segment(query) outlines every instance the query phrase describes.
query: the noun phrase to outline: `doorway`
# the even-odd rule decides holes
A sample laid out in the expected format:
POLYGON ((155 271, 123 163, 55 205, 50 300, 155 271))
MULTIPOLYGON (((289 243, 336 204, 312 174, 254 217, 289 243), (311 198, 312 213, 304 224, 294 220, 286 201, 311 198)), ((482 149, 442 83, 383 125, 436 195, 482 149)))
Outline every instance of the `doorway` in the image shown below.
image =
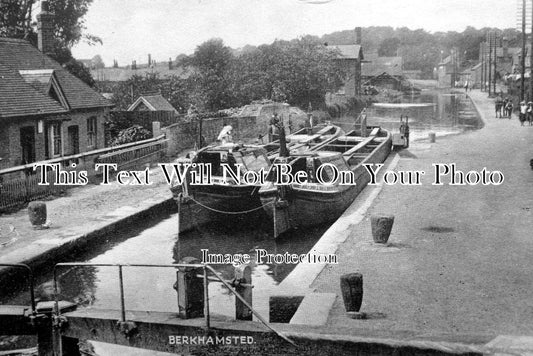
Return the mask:
POLYGON ((22 155, 22 164, 26 164, 30 163, 35 162, 36 157, 35 148, 35 127, 30 126, 20 128, 20 139, 22 155))
POLYGON ((68 137, 68 144, 69 150, 68 154, 72 155, 80 153, 79 152, 79 128, 76 124, 75 126, 69 126, 67 131, 68 137))

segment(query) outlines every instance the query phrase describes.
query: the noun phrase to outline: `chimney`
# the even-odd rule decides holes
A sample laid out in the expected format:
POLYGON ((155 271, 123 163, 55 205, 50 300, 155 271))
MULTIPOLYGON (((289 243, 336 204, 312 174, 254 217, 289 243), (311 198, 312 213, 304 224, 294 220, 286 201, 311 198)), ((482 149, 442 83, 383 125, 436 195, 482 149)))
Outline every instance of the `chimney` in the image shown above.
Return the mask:
POLYGON ((172 58, 169 58, 169 63, 168 61, 169 69, 170 70, 174 69, 173 68, 172 58))
POLYGON ((41 6, 41 13, 37 15, 38 46, 38 48, 42 53, 47 54, 54 54, 54 26, 53 21, 54 15, 49 12, 49 3, 46 1, 42 1, 41 6))
POLYGON ((151 56, 151 54, 148 54, 148 67, 150 67, 152 63, 151 56))
POLYGON ((356 27, 355 30, 355 44, 360 45, 362 44, 362 32, 361 27, 356 27))

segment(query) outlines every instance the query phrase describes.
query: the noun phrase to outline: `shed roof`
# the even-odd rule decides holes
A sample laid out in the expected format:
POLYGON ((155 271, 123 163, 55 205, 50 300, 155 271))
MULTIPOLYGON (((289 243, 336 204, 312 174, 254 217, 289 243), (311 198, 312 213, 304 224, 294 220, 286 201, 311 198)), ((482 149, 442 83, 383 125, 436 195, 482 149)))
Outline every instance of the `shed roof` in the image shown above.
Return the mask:
POLYGON ((379 75, 383 73, 387 73, 393 76, 402 76, 402 68, 403 62, 402 57, 376 57, 367 62, 363 62, 361 68, 362 76, 371 77, 379 75))
POLYGON ((155 95, 144 95, 139 97, 128 109, 128 111, 134 111, 142 102, 152 111, 173 111, 177 113, 177 110, 160 94, 155 95))

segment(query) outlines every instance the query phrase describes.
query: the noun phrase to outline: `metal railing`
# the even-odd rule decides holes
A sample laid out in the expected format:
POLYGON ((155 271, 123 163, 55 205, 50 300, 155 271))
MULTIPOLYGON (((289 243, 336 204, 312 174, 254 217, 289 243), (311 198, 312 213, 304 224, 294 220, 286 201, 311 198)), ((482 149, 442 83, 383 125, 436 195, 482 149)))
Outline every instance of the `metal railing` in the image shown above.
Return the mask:
POLYGON ((53 277, 55 300, 55 311, 58 318, 60 314, 58 294, 57 268, 61 267, 118 267, 120 295, 121 315, 121 322, 126 322, 126 315, 124 291, 124 286, 122 272, 123 267, 165 268, 199 268, 203 269, 204 311, 204 317, 206 330, 210 328, 210 319, 208 287, 209 279, 208 272, 211 272, 216 278, 220 282, 254 314, 257 318, 262 323, 270 330, 286 341, 295 346, 295 343, 281 332, 277 331, 224 279, 210 266, 205 264, 127 264, 105 263, 80 263, 75 262, 71 263, 59 263, 54 266, 53 273, 53 277))

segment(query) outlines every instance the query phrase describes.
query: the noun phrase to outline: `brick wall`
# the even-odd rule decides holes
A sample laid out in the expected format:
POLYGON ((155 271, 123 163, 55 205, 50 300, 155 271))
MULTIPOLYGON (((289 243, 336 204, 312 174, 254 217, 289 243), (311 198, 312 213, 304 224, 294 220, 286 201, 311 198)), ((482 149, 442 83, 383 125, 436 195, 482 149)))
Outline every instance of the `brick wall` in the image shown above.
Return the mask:
MULTIPOLYGON (((222 128, 227 125, 233 126, 233 140, 238 141, 253 142, 257 137, 260 132, 257 125, 256 117, 225 117, 223 118, 218 118, 204 119, 202 123, 202 134, 207 144, 215 142, 222 128)), ((198 136, 198 131, 197 123, 185 122, 174 124, 160 129, 169 140, 167 155, 173 156, 186 149, 194 147, 198 136)))
POLYGON ((79 153, 85 152, 99 148, 104 148, 104 132, 105 128, 104 123, 108 109, 96 109, 80 112, 75 112, 62 117, 45 117, 47 118, 31 117, 13 118, 2 122, 2 129, 0 133, 0 156, 2 159, 0 162, 0 169, 16 166, 23 164, 22 157, 21 134, 21 128, 28 127, 32 127, 34 132, 35 146, 35 161, 41 161, 51 157, 45 157, 46 149, 45 145, 47 132, 46 127, 46 122, 54 119, 61 120, 61 125, 63 149, 64 155, 71 154, 69 145, 68 128, 72 126, 78 126, 79 146, 79 153), (89 147, 87 135, 87 119, 91 117, 96 117, 97 122, 96 143, 96 147, 89 147), (42 132, 38 133, 38 124, 39 120, 44 120, 42 132))
POLYGON ((105 119, 108 109, 101 109, 97 110, 87 111, 81 112, 77 112, 69 114, 70 120, 63 123, 62 128, 64 151, 65 155, 69 155, 68 128, 72 126, 77 126, 79 134, 79 153, 87 152, 88 151, 105 147, 105 119), (96 146, 89 147, 89 142, 87 128, 87 120, 95 116, 97 120, 96 137, 96 146))

